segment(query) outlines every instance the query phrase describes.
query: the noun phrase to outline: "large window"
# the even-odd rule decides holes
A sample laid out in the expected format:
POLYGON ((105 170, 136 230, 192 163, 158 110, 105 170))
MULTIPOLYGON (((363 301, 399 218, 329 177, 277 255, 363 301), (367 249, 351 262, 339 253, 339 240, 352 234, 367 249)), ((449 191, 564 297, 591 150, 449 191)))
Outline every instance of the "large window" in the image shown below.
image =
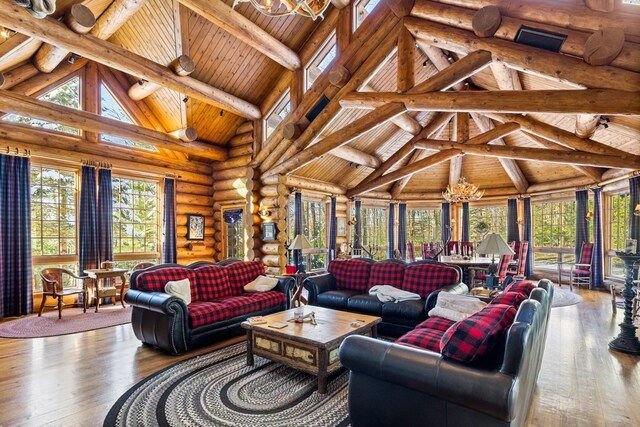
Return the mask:
POLYGON ((223 232, 224 236, 225 252, 224 254, 225 258, 231 258, 244 259, 244 241, 243 218, 243 208, 223 208, 222 213, 224 225, 223 232))
POLYGON ((372 207, 361 207, 361 231, 362 235, 361 244, 363 249, 369 252, 373 259, 380 260, 387 258, 387 230, 388 226, 387 221, 388 210, 386 208, 372 207))
MULTIPOLYGON (((39 97, 38 99, 59 105, 76 109, 81 109, 80 92, 80 78, 77 76, 70 79, 39 97)), ((20 123, 56 131, 79 135, 80 131, 76 128, 70 127, 65 125, 53 123, 46 121, 14 114, 4 116, 4 120, 20 123)))
POLYGON ((77 171, 69 169, 33 165, 31 169, 31 226, 34 287, 37 292, 42 289, 39 273, 42 269, 52 267, 61 267, 76 271, 77 267, 77 238, 76 231, 77 219, 76 215, 77 203, 77 171))
MULTIPOLYGON (((310 257, 311 269, 317 269, 326 268, 327 264, 327 249, 328 245, 327 241, 328 229, 326 203, 314 200, 302 200, 302 232, 308 239, 313 249, 305 250, 304 260, 310 257)), ((294 225, 294 199, 292 196, 289 208, 289 241, 291 242, 295 238, 294 225)))
POLYGON ((407 209, 407 242, 411 242, 415 245, 421 244, 425 242, 437 242, 441 241, 441 220, 442 216, 441 209, 407 209))
POLYGON ((569 201, 565 201, 541 203, 534 204, 533 209, 533 244, 536 249, 534 260, 534 266, 542 266, 554 264, 560 259, 571 262, 574 258, 573 251, 575 244, 576 204, 574 199, 569 201))
POLYGON ((629 237, 629 224, 630 202, 629 193, 612 195, 611 194, 609 208, 610 228, 609 243, 608 247, 610 251, 608 255, 609 267, 609 276, 624 277, 624 264, 620 259, 616 257, 613 251, 618 250, 624 250, 625 246, 625 242, 629 237))
POLYGON ((159 194, 158 183, 154 181, 142 180, 123 177, 114 177, 112 182, 113 194, 113 236, 114 256, 118 259, 118 254, 158 254, 158 224, 159 194))
POLYGON ((358 28, 366 18, 380 2, 380 0, 361 0, 356 3, 355 2, 354 24, 354 28, 358 28))
POLYGON ((311 88, 313 84, 320 74, 326 70, 333 61, 337 55, 336 38, 335 31, 322 46, 314 58, 308 66, 306 70, 306 89, 311 88))
POLYGON ((280 101, 276 105, 273 109, 267 116, 265 120, 265 137, 267 138, 274 132, 277 127, 287 116, 291 111, 290 97, 290 93, 291 92, 287 91, 280 101))
POLYGON ((484 235, 475 230, 482 221, 487 224, 490 232, 499 234, 506 242, 507 236, 507 206, 489 206, 487 207, 472 207, 469 209, 470 225, 470 240, 473 242, 479 242, 483 239, 484 235))
MULTIPOLYGON (((106 117, 126 123, 135 124, 133 120, 116 99, 106 85, 103 82, 100 86, 100 112, 103 117, 106 117)), ((101 138, 103 141, 119 145, 138 148, 150 151, 157 151, 154 147, 149 144, 137 141, 127 139, 106 134, 101 134, 101 138)))

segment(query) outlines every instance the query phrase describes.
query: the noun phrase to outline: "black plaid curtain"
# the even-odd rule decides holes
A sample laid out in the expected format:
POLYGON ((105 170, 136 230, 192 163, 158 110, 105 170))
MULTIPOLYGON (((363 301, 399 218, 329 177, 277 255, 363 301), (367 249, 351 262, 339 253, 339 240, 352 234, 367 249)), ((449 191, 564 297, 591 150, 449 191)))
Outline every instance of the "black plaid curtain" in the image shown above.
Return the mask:
POLYGON ((32 285, 31 240, 30 158, 0 155, 0 319, 5 317, 26 315, 31 313, 33 304, 32 285))
POLYGON ((394 257, 395 239, 395 204, 390 202, 388 213, 388 239, 387 258, 391 259, 394 257))
POLYGON ((441 226, 441 233, 443 245, 449 240, 450 236, 450 204, 447 202, 442 203, 442 208, 441 213, 442 217, 441 226))
POLYGON ((602 218, 602 188, 595 188, 592 189, 594 196, 594 214, 593 218, 594 226, 594 249, 592 269, 592 285, 596 288, 602 288, 604 285, 604 249, 602 218))
POLYGON ((517 218, 518 214, 517 209, 517 199, 507 199, 507 241, 510 242, 520 241, 519 231, 518 227, 517 218))
POLYGON ((177 263, 177 245, 176 224, 175 201, 175 180, 170 178, 164 178, 164 194, 163 217, 163 236, 162 261, 164 263, 177 263))
POLYGON ((402 259, 406 259, 406 245, 407 223, 407 207, 406 203, 400 203, 398 206, 398 248, 401 254, 402 259))
POLYGON ((462 241, 466 242, 470 242, 470 223, 469 206, 469 202, 462 202, 462 241))
POLYGON ((630 200, 629 211, 629 239, 634 239, 640 243, 640 216, 633 215, 635 208, 640 202, 640 176, 636 176, 629 179, 630 200))
POLYGON ((589 224, 586 217, 588 209, 588 190, 576 191, 576 228, 575 251, 575 255, 576 263, 579 258, 583 243, 589 243, 590 240, 589 235, 589 224))
POLYGON ((355 202, 355 218, 354 235, 353 246, 356 250, 361 248, 361 231, 362 227, 361 222, 361 201, 357 200, 355 202))
MULTIPOLYGON (((301 192, 296 192, 294 195, 294 237, 302 233, 303 229, 302 222, 302 196, 301 192)), ((294 250, 293 256, 295 265, 300 266, 302 259, 302 255, 301 250, 294 250)))
POLYGON ((99 264, 99 256, 97 226, 97 205, 96 182, 96 169, 92 166, 83 166, 81 174, 80 206, 79 223, 79 240, 78 244, 79 262, 79 273, 83 274, 84 270, 98 268, 99 264))
POLYGON ((98 174, 98 194, 97 217, 98 251, 98 259, 99 263, 113 260, 113 206, 112 183, 112 174, 110 169, 99 169, 98 174))
POLYGON ((523 200, 523 213, 524 217, 523 232, 523 240, 529 242, 528 251, 526 255, 526 261, 525 276, 529 277, 533 276, 533 252, 532 229, 532 222, 531 201, 530 197, 525 197, 523 200))
POLYGON ((337 230, 336 207, 336 197, 331 197, 330 202, 330 218, 329 239, 328 258, 328 262, 335 258, 336 251, 337 247, 337 230))

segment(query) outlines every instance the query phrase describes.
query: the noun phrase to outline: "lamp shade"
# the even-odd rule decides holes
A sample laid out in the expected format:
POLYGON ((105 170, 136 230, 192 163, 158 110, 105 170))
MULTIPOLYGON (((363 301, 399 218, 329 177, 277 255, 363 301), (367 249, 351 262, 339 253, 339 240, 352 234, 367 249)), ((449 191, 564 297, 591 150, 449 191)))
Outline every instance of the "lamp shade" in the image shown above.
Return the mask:
POLYGON ((495 233, 490 233, 484 238, 478 247, 477 252, 481 254, 501 255, 514 254, 514 252, 504 240, 501 236, 495 233))
POLYGON ((288 249, 293 250, 302 250, 312 248, 312 247, 306 236, 302 235, 303 234, 298 234, 289 246, 288 249))

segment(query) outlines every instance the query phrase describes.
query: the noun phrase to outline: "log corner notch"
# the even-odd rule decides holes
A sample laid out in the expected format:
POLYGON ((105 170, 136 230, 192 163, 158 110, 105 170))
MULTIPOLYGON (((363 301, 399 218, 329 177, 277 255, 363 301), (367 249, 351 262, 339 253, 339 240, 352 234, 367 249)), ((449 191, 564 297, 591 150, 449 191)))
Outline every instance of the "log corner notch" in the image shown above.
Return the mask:
MULTIPOLYGON (((75 33, 52 18, 38 19, 30 15, 28 11, 11 0, 0 0, 0 8, 5 12, 0 14, 0 26, 4 27, 75 53, 87 59, 155 83, 184 95, 252 120, 263 118, 259 107, 238 97, 188 76, 184 77, 177 76, 166 67, 114 44, 104 40, 94 35, 107 11, 111 10, 119 0, 115 1, 103 14, 90 34, 84 35, 75 33)), ((105 21, 104 26, 110 25, 105 21)))

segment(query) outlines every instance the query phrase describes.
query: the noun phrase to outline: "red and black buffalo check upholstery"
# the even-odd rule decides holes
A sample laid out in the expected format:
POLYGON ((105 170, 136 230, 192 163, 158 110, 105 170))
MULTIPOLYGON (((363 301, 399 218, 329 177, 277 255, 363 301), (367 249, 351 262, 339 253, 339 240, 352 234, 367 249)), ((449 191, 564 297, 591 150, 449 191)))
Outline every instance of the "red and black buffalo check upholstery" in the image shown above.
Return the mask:
POLYGON ((404 276, 405 266, 401 264, 393 262, 377 262, 371 266, 369 280, 369 288, 378 285, 387 285, 400 288, 402 284, 404 276))
POLYGON ((197 327, 228 319, 232 317, 227 307, 220 303, 204 301, 202 302, 192 302, 188 307, 188 312, 189 324, 191 328, 197 328, 197 327))
POLYGON ((142 273, 138 277, 135 283, 137 289, 147 291, 164 292, 165 286, 169 281, 176 281, 185 279, 189 279, 191 287, 192 300, 196 296, 193 291, 197 288, 194 272, 188 268, 178 267, 168 267, 142 273))
POLYGON ((455 322, 455 321, 448 319, 440 317, 431 317, 416 326, 416 329, 421 328, 427 328, 436 330, 444 332, 452 326, 455 322))
POLYGON ((243 287, 250 282, 254 280, 259 276, 265 273, 265 269, 264 264, 260 261, 240 261, 228 265, 224 267, 227 271, 231 289, 231 295, 241 295, 244 291, 243 287))
POLYGON ((261 310, 261 302, 259 299, 248 296, 240 295, 242 296, 228 296, 215 301, 217 303, 221 304, 228 310, 229 318, 247 314, 253 312, 261 310))
POLYGON ((331 261, 328 268, 328 272, 332 274, 336 280, 336 285, 338 289, 344 289, 362 292, 367 292, 369 288, 369 279, 371 264, 368 262, 356 259, 351 259, 349 260, 335 260, 331 261))
POLYGON ((403 290, 419 294, 422 298, 426 298, 432 291, 439 289, 445 286, 458 283, 460 279, 459 274, 457 269, 449 266, 439 265, 426 263, 411 265, 405 268, 404 277, 401 287, 403 290))
POLYGON ((223 267, 215 265, 208 265, 194 269, 197 280, 199 299, 199 301, 212 301, 216 299, 231 295, 232 293, 227 270, 223 267))
POLYGON ((441 352, 441 340, 444 332, 439 330, 423 328, 415 329, 407 333, 394 342, 399 344, 412 346, 428 350, 439 353, 441 352))
POLYGON ((491 352, 494 347, 504 338, 516 315, 516 309, 510 305, 496 304, 487 306, 478 312, 461 321, 457 322, 443 334, 441 342, 441 353, 445 356, 460 362, 469 363, 479 360, 491 352))
POLYGON ((533 289, 536 287, 531 281, 526 280, 522 281, 517 281, 507 286, 504 290, 505 293, 512 292, 518 292, 523 294, 528 297, 533 289))
POLYGON ((243 295, 251 299, 252 303, 257 303, 260 310, 275 307, 279 307, 284 310, 286 302, 286 297, 284 293, 279 291, 271 290, 273 291, 246 293, 243 295))
POLYGON ((528 298, 522 293, 518 292, 507 292, 498 296, 492 300, 489 304, 504 304, 513 306, 517 309, 523 301, 524 301, 528 298))

